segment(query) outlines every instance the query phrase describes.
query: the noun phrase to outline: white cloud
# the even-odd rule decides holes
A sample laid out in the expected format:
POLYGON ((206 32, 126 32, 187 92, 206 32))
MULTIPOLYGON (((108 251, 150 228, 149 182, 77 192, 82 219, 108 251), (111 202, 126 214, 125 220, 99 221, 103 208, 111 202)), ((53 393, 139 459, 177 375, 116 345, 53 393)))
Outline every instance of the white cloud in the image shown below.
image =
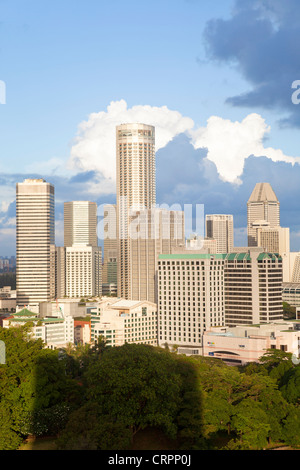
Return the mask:
POLYGON ((240 122, 234 122, 215 116, 210 117, 207 122, 207 126, 189 131, 195 148, 207 148, 208 151, 207 158, 215 163, 220 176, 223 180, 233 183, 240 183, 239 177, 242 175, 244 166, 245 159, 252 155, 257 157, 264 156, 274 161, 280 161, 289 162, 293 164, 300 161, 299 158, 286 156, 280 149, 265 148, 262 141, 271 129, 266 125, 265 120, 259 115, 254 113, 249 115, 240 122))
POLYGON ((82 122, 78 128, 78 134, 71 149, 71 156, 69 162, 69 168, 73 170, 101 172, 105 180, 99 185, 103 187, 101 191, 110 192, 115 191, 116 159, 115 154, 116 126, 123 123, 139 122, 155 126, 156 144, 156 151, 164 147, 177 135, 193 128, 194 124, 193 120, 187 117, 183 117, 179 112, 170 110, 166 106, 156 107, 139 105, 128 108, 124 100, 111 102, 106 111, 90 114, 87 121, 82 122))
POLYGON ((73 171, 94 171, 102 175, 99 181, 90 186, 89 191, 94 194, 107 194, 115 192, 116 165, 115 148, 115 129, 117 125, 122 123, 139 122, 154 125, 156 130, 156 151, 164 147, 177 135, 181 133, 187 134, 196 149, 207 148, 207 159, 215 163, 221 179, 228 182, 240 184, 246 157, 252 156, 265 156, 275 161, 281 161, 293 163, 300 162, 299 158, 286 156, 280 149, 265 148, 263 144, 264 139, 271 129, 260 115, 254 113, 247 116, 241 121, 234 122, 214 115, 208 119, 206 126, 197 128, 191 118, 182 116, 178 111, 170 110, 165 106, 159 107, 154 107, 147 105, 140 105, 129 108, 124 100, 119 101, 111 102, 106 111, 90 114, 87 120, 78 125, 78 132, 71 150, 68 168, 73 171))

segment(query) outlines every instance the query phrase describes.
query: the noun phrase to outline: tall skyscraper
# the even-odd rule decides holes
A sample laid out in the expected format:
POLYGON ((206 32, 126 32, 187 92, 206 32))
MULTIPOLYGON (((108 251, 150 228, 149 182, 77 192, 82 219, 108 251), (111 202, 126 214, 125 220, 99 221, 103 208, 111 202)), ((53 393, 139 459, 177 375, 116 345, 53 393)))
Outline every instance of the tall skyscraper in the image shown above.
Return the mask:
POLYGON ((118 296, 129 300, 131 293, 130 236, 129 234, 132 212, 146 209, 150 209, 156 204, 155 147, 155 130, 153 126, 144 124, 135 123, 131 124, 123 124, 116 127, 117 186, 117 229, 118 251, 118 296))
POLYGON ((64 246, 68 247, 77 245, 98 246, 97 235, 97 205, 95 202, 85 201, 64 202, 64 246))
POLYGON ((271 228, 276 227, 280 225, 280 204, 270 184, 268 183, 257 183, 247 203, 248 215, 248 224, 247 228, 248 232, 248 246, 257 246, 257 232, 256 228, 253 224, 258 221, 264 221, 269 222, 271 228))
POLYGON ((101 296, 102 290, 102 248, 98 247, 97 226, 97 203, 88 201, 73 201, 64 203, 64 234, 65 256, 65 296, 76 298, 90 296, 101 296))
POLYGON ((206 237, 208 238, 215 239, 217 243, 217 249, 216 253, 229 253, 233 251, 234 241, 233 215, 223 214, 213 214, 211 215, 206 215, 206 237))
POLYGON ((26 179, 21 183, 17 183, 16 188, 16 255, 17 301, 17 305, 37 304, 40 302, 52 300, 55 295, 55 231, 54 186, 42 179, 26 179))

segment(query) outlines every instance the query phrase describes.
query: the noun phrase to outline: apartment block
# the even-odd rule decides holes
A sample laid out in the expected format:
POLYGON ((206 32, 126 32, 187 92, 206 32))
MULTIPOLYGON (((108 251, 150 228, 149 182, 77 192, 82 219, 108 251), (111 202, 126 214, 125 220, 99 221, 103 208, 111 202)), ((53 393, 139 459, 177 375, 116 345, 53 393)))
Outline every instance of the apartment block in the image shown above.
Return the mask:
MULTIPOLYGON (((102 248, 98 247, 97 226, 97 207, 96 203, 88 201, 72 201, 64 204, 64 234, 65 256, 65 295, 70 298, 101 296, 102 292, 102 248)), ((63 271, 63 263, 60 269, 58 273, 63 271)))

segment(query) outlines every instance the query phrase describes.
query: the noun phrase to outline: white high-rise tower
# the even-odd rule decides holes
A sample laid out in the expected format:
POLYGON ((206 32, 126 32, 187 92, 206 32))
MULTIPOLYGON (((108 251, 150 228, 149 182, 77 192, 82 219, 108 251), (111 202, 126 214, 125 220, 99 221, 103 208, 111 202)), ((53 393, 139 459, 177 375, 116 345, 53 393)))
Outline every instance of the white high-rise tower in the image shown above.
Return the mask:
POLYGON ((16 188, 16 264, 17 268, 16 272, 17 284, 17 304, 21 306, 31 304, 35 304, 53 299, 55 295, 55 241, 54 186, 42 179, 25 179, 23 183, 17 183, 16 188))

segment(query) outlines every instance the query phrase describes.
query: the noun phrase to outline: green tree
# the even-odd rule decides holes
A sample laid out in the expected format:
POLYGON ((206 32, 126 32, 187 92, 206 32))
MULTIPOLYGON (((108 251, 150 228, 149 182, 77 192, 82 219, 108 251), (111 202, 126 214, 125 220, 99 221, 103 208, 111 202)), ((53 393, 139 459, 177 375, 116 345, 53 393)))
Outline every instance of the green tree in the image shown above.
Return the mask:
POLYGON ((103 352, 101 361, 91 363, 87 372, 87 396, 88 400, 98 403, 101 408, 101 415, 110 416, 112 422, 127 426, 131 431, 132 437, 136 432, 149 426, 161 427, 171 438, 176 436, 177 428, 175 420, 180 400, 181 377, 176 370, 176 362, 174 358, 169 352, 157 349, 147 345, 127 344, 123 346, 109 349, 103 352))
POLYGON ((300 446, 300 411, 299 407, 290 406, 289 411, 286 417, 283 421, 282 439, 287 445, 294 446, 300 446))
POLYGON ((295 319, 296 317, 296 308, 292 306, 286 302, 283 302, 283 315, 285 319, 295 319))
POLYGON ((203 431, 203 394, 200 382, 198 365, 196 361, 191 358, 176 356, 177 367, 177 371, 180 375, 182 384, 180 393, 181 399, 177 418, 178 428, 178 433, 179 445, 181 449, 197 450, 206 448, 206 444, 204 440, 203 431))
POLYGON ((96 403, 92 402, 88 402, 80 408, 72 413, 64 430, 60 433, 56 443, 59 450, 123 450, 129 447, 131 440, 131 434, 129 429, 121 423, 117 421, 113 421, 110 417, 102 415, 100 406, 96 403))
POLYGON ((276 349, 268 349, 266 353, 262 356, 261 356, 259 360, 262 365, 267 369, 269 375, 270 374, 274 371, 273 370, 285 363, 288 369, 293 367, 292 358, 292 354, 276 349))
POLYGON ((249 398, 243 400, 237 405, 234 408, 234 413, 231 422, 232 431, 236 433, 238 439, 231 442, 228 446, 229 448, 234 449, 252 450, 263 449, 267 444, 267 440, 270 430, 270 426, 267 414, 263 411, 261 404, 249 398))
POLYGON ((47 428, 46 421, 42 424, 43 410, 47 410, 64 403, 75 403, 80 396, 77 384, 69 378, 66 372, 65 364, 59 359, 57 351, 45 349, 42 341, 29 339, 30 330, 28 326, 19 328, 0 329, 0 339, 6 343, 6 364, 0 365, 0 407, 5 425, 0 427, 0 446, 6 446, 5 439, 13 446, 30 433, 34 432, 37 428, 39 422, 39 432, 47 428), (9 429, 9 438, 7 434, 9 429))
POLYGON ((298 365, 292 369, 288 370, 282 379, 279 388, 282 394, 289 403, 299 404, 300 400, 300 366, 298 365))

